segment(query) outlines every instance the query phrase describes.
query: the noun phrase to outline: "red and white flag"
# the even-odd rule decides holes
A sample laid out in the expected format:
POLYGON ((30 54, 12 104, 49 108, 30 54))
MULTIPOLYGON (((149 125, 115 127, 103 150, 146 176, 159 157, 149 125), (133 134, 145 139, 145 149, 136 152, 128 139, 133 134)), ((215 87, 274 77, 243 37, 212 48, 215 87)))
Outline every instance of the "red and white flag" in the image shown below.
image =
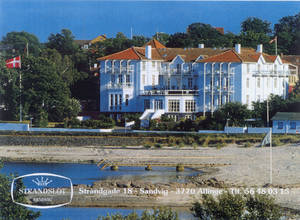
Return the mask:
POLYGON ((275 38, 269 41, 269 44, 271 44, 276 41, 277 41, 277 36, 275 36, 275 38))
POLYGON ((10 59, 6 60, 6 67, 10 69, 11 68, 21 68, 21 57, 20 56, 10 59))

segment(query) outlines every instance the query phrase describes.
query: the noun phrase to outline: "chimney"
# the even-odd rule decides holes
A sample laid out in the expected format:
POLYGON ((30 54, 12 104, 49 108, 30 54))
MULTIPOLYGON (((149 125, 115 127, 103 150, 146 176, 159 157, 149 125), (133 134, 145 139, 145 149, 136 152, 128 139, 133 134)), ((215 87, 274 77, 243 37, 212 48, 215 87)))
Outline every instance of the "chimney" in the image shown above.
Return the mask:
POLYGON ((151 57, 152 54, 151 53, 152 51, 151 52, 151 48, 152 50, 151 45, 147 45, 145 49, 145 55, 147 59, 151 59, 152 55, 151 57))
POLYGON ((241 52, 241 44, 235 44, 235 50, 239 55, 241 52))
POLYGON ((257 51, 255 52, 262 53, 263 51, 263 46, 264 45, 261 44, 257 45, 257 51))
POLYGON ((204 44, 198 44, 198 48, 204 48, 204 44))

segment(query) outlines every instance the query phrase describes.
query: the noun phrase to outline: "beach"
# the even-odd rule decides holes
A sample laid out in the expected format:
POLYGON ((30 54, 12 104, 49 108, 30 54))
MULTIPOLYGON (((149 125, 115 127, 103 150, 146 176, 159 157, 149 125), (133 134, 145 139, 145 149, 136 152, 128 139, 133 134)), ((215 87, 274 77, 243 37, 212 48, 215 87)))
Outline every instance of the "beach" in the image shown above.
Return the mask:
MULTIPOLYGON (((93 196, 89 196, 85 202, 80 201, 79 197, 74 196, 73 205, 103 206, 104 203, 109 206, 125 206, 126 203, 131 206, 142 206, 147 207, 152 205, 184 206, 188 207, 204 193, 197 193, 191 194, 187 193, 179 194, 175 192, 179 188, 192 188, 199 192, 199 189, 207 189, 240 188, 243 193, 245 189, 274 189, 270 194, 274 196, 278 204, 284 207, 300 210, 300 175, 298 175, 300 164, 300 149, 298 144, 289 145, 272 148, 272 184, 270 184, 270 147, 264 147, 252 146, 247 148, 237 145, 229 145, 220 149, 213 147, 200 147, 196 148, 188 147, 181 148, 165 147, 158 149, 146 149, 140 146, 132 147, 102 147, 88 146, 84 147, 50 146, 0 146, 0 157, 5 160, 12 161, 47 162, 97 163, 104 158, 112 163, 154 163, 195 164, 207 164, 211 166, 197 167, 197 169, 204 170, 203 174, 196 177, 185 185, 176 183, 167 185, 160 185, 161 189, 169 189, 168 196, 160 195, 142 195, 137 196, 131 195, 120 195, 108 196, 104 199, 96 199, 97 195, 93 196), (222 166, 213 166, 218 164, 226 164, 222 166), (121 201, 133 201, 127 203, 121 201), (130 196, 133 198, 128 200, 130 196)), ((95 184, 94 187, 99 188, 135 188, 135 179, 125 185, 117 185, 117 181, 106 183, 106 186, 101 183, 95 184)), ((144 186, 137 187, 138 189, 147 187, 154 189, 158 187, 154 184, 149 187, 148 183, 142 183, 144 186)))

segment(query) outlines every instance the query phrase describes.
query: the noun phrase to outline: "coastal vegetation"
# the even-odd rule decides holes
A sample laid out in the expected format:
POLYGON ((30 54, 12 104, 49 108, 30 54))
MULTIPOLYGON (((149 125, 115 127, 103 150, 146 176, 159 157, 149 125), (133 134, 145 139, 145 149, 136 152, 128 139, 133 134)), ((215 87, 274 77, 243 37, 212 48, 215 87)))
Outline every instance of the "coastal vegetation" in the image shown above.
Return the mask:
POLYGON ((275 204, 275 199, 267 194, 250 194, 246 195, 238 194, 233 194, 228 191, 219 195, 215 198, 211 195, 203 195, 202 201, 194 203, 192 210, 194 214, 194 216, 200 219, 207 220, 207 219, 214 220, 240 219, 243 220, 260 220, 258 219, 279 220, 282 216, 281 211, 279 206, 275 204))
MULTIPOLYGON (((246 147, 253 146, 259 146, 265 134, 202 134, 192 133, 188 134, 184 133, 183 134, 165 133, 103 133, 69 132, 26 132, 4 131, 0 131, 0 145, 5 146, 15 146, 19 145, 38 146, 113 146, 117 147, 122 146, 142 146, 147 149, 153 148, 154 149, 158 149, 166 147, 190 147, 194 148, 198 147, 214 147, 219 148, 227 146, 225 145, 236 144, 246 147)), ((300 139, 299 135, 273 134, 273 146, 295 143, 299 143, 300 139)))
MULTIPOLYGON (((38 218, 40 216, 40 212, 35 212, 24 207, 16 204, 11 200, 10 190, 12 177, 14 176, 7 176, 3 174, 0 174, 0 219, 11 220, 19 219, 34 220, 38 218)), ((24 195, 18 193, 13 196, 15 196, 15 200, 22 203, 26 199, 24 195)), ((23 187, 22 181, 18 181, 16 184, 16 191, 17 191, 23 187)), ((2 168, 2 164, 0 162, 0 169, 2 168)))

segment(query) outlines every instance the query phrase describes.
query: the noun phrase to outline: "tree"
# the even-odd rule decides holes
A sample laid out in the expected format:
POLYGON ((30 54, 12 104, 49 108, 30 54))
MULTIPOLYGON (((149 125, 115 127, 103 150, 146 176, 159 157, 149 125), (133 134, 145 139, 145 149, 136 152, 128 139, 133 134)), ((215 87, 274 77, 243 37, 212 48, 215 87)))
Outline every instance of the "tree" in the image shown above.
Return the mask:
POLYGON ((71 55, 75 54, 79 47, 74 41, 74 37, 75 38, 70 30, 66 29, 62 29, 60 33, 55 34, 51 34, 48 38, 48 42, 46 44, 47 47, 51 49, 55 49, 62 55, 71 55))
POLYGON ((274 30, 278 40, 278 51, 283 53, 286 54, 299 54, 300 48, 300 18, 300 13, 299 13, 294 16, 288 16, 284 17, 279 20, 279 23, 274 25, 274 30))
POLYGON ((199 42, 200 43, 204 43, 206 47, 222 47, 227 46, 225 36, 218 31, 210 25, 209 24, 199 23, 194 23, 189 25, 187 29, 187 33, 192 42, 192 47, 198 47, 199 42))
POLYGON ((235 126, 244 126, 245 122, 245 119, 249 118, 251 114, 250 110, 247 107, 247 105, 242 105, 241 103, 237 102, 229 102, 231 103, 227 103, 220 108, 214 112, 213 120, 214 120, 219 123, 220 123, 224 126, 225 125, 227 120, 229 120, 230 123, 235 126))
POLYGON ((275 54, 275 51, 274 46, 269 44, 270 39, 271 41, 271 36, 272 30, 270 26, 270 22, 261 20, 261 19, 253 17, 251 17, 246 19, 246 20, 242 22, 241 27, 242 28, 241 33, 238 38, 239 43, 246 47, 251 47, 255 49, 256 49, 257 45, 262 44, 264 45, 264 52, 272 54, 275 54))
POLYGON ((69 98, 70 92, 66 84, 62 78, 59 74, 55 65, 47 59, 42 57, 37 58, 33 57, 29 57, 27 58, 23 58, 22 73, 23 74, 22 81, 22 101, 24 108, 24 112, 29 116, 34 118, 34 121, 38 122, 42 119, 46 118, 52 121, 62 121, 63 118, 66 117, 66 113, 65 109, 69 98))
POLYGON ((6 45, 10 46, 13 50, 9 50, 8 54, 7 52, 7 57, 9 57, 19 55, 23 55, 27 53, 26 45, 28 42, 28 50, 29 54, 34 56, 38 56, 40 52, 42 46, 41 45, 38 38, 34 35, 23 31, 21 32, 8 32, 4 38, 3 36, 2 45, 6 45))
MULTIPOLYGON (((280 96, 276 95, 271 95, 269 99, 269 119, 270 119, 278 112, 284 112, 288 110, 288 101, 287 101, 280 96)), ((253 117, 257 118, 262 120, 265 126, 267 125, 267 102, 266 100, 263 102, 253 102, 253 117)))
POLYGON ((154 38, 164 45, 168 45, 166 44, 170 41, 169 40, 170 35, 166 33, 161 32, 157 32, 156 34, 152 36, 154 38))
POLYGON ((267 194, 260 194, 256 193, 253 195, 232 194, 227 191, 214 198, 212 195, 203 195, 202 202, 196 202, 191 209, 196 217, 203 220, 225 220, 229 219, 254 220, 266 219, 273 220, 279 220, 282 216, 280 212, 279 206, 275 204, 275 200, 267 194))
MULTIPOLYGON (((0 174, 0 219, 10 220, 21 219, 32 220, 36 219, 40 216, 40 212, 36 212, 29 210, 26 208, 22 206, 16 204, 12 201, 10 193, 10 189, 11 179, 14 176, 9 177, 4 175, 5 174, 0 174)), ((15 200, 19 202, 25 202, 25 195, 17 193, 16 195, 15 193, 15 200)), ((18 181, 17 181, 16 185, 16 189, 17 191, 22 188, 23 188, 23 186, 22 182, 18 181)), ((0 168, 2 168, 2 164, 1 166, 0 168)))
POLYGON ((192 46, 192 42, 188 35, 185 33, 179 33, 180 32, 170 35, 168 43, 166 45, 167 47, 176 48, 181 48, 190 47, 192 46))
POLYGON ((262 33, 267 35, 272 33, 272 31, 271 26, 270 28, 271 23, 265 20, 265 21, 262 20, 258 18, 254 17, 250 17, 246 19, 246 20, 242 22, 241 26, 242 30, 242 32, 246 33, 247 32, 262 33))
POLYGON ((19 116, 19 99, 20 95, 19 84, 19 71, 15 69, 7 69, 4 60, 0 59, 0 104, 4 105, 5 117, 6 120, 17 120, 19 116))

